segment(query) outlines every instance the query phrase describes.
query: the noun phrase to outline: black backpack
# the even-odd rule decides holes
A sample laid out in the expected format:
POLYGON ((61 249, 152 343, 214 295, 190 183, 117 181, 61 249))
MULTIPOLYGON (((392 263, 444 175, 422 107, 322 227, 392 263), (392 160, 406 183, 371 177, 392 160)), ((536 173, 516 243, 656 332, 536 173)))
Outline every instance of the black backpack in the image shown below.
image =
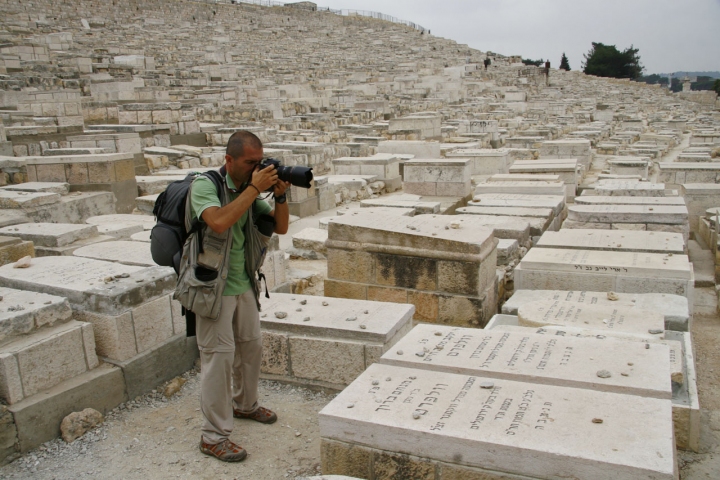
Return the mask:
MULTIPOLYGON (((189 232, 185 226, 185 211, 187 194, 193 181, 199 174, 190 172, 184 179, 170 183, 164 192, 160 194, 156 200, 153 210, 157 223, 151 230, 150 243, 150 248, 153 261, 159 265, 173 267, 177 273, 179 269, 179 263, 184 244, 189 235, 199 230, 202 224, 201 219, 194 219, 189 232)), ((223 184, 223 178, 220 172, 212 170, 200 174, 209 178, 215 186, 219 197, 223 184)))

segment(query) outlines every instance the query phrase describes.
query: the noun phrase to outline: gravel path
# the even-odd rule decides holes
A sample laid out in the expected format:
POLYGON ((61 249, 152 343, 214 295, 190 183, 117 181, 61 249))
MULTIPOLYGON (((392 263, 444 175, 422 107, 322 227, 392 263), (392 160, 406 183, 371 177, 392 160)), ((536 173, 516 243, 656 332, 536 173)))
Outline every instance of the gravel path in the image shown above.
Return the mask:
POLYGON ((235 430, 231 438, 249 451, 248 459, 238 464, 228 464, 201 454, 198 448, 201 417, 199 409, 199 373, 194 370, 183 375, 188 381, 178 393, 168 400, 159 393, 148 394, 120 406, 108 414, 103 425, 70 444, 57 438, 0 469, 0 478, 15 479, 143 479, 187 478, 200 479, 233 479, 238 478, 258 480, 297 479, 320 472, 320 448, 317 413, 333 398, 333 394, 262 380, 260 387, 261 403, 277 412, 279 420, 271 426, 245 420, 235 420, 235 430))

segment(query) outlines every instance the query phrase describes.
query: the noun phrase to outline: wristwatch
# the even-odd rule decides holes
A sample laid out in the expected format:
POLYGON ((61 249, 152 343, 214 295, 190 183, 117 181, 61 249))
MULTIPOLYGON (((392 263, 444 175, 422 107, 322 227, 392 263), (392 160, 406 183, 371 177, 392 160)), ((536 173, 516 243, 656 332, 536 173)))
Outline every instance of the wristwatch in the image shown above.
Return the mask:
POLYGON ((281 204, 282 204, 286 203, 287 199, 285 192, 284 194, 274 197, 276 203, 281 204))

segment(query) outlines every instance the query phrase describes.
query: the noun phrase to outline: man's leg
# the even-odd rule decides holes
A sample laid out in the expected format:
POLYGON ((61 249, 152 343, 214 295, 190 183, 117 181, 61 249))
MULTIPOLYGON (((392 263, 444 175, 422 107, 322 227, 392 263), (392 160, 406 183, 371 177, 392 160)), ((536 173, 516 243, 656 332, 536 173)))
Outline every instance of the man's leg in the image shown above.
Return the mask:
POLYGON ((197 316, 197 338, 201 359, 201 388, 200 399, 203 421, 201 429, 203 442, 210 444, 219 444, 228 438, 233 428, 233 420, 231 385, 232 364, 235 348, 233 333, 233 318, 237 303, 237 297, 223 296, 221 311, 218 320, 213 320, 197 316))
POLYGON ((233 398, 234 408, 244 413, 252 412, 258 408, 258 387, 262 350, 262 342, 259 317, 254 294, 252 289, 237 297, 238 301, 233 324, 235 344, 235 350, 233 368, 233 398))

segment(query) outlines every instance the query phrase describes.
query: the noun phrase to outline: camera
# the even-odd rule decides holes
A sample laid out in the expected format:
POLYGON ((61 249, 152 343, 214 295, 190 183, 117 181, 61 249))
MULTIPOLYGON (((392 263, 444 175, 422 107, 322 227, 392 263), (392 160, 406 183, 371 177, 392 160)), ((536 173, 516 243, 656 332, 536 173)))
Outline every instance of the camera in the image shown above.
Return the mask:
MULTIPOLYGON (((270 166, 274 166, 277 171, 279 179, 290 183, 295 186, 309 189, 311 185, 310 183, 313 179, 312 167, 296 166, 283 166, 279 160, 272 158, 266 158, 259 164, 258 168, 262 170, 270 166)), ((269 187, 266 191, 273 191, 273 187, 269 187)))

